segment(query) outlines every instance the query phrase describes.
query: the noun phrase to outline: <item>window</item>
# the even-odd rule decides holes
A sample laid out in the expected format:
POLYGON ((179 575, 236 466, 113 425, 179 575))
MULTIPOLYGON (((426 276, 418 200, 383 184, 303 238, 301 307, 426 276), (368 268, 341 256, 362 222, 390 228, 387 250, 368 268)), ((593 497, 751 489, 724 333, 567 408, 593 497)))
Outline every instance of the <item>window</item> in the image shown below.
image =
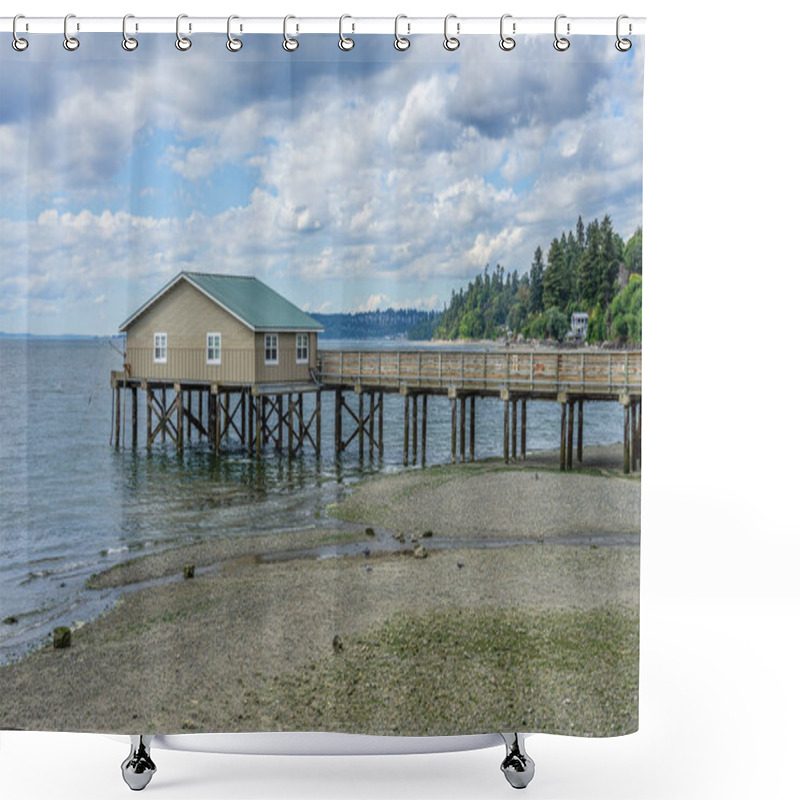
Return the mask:
POLYGON ((153 355, 154 363, 167 363, 167 333, 154 333, 154 344, 153 355))
POLYGON ((270 365, 277 365, 279 357, 278 354, 278 334, 265 334, 265 364, 270 365))
POLYGON ((221 333, 207 333, 207 364, 221 364, 221 333))
POLYGON ((296 347, 297 357, 296 359, 298 364, 307 364, 309 361, 309 334, 301 333, 296 336, 296 347))

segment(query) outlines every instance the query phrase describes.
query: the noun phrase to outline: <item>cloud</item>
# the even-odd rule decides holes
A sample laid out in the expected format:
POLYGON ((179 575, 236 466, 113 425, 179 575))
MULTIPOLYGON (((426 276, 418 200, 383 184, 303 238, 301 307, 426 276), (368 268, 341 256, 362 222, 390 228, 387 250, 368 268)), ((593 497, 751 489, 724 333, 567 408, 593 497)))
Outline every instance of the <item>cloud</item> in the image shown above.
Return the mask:
POLYGON ((514 53, 502 53, 493 40, 474 39, 456 55, 445 52, 439 39, 420 37, 409 53, 384 52, 385 38, 365 37, 347 58, 318 49, 330 41, 305 40, 300 58, 289 57, 267 36, 236 60, 204 49, 200 39, 189 54, 179 54, 170 43, 132 69, 116 39, 98 49, 97 59, 81 50, 46 62, 4 62, 0 133, 3 217, 0 221, 2 324, 35 325, 22 312, 74 314, 90 326, 100 306, 118 320, 181 268, 255 274, 311 309, 375 308, 399 304, 433 308, 487 263, 526 269, 538 244, 544 247, 582 214, 585 221, 610 212, 618 232, 628 236, 641 222, 641 47, 622 62, 607 37, 577 37, 567 54, 554 52, 551 37, 520 38, 514 53), (21 90, 28 98, 28 118, 13 104, 21 90))

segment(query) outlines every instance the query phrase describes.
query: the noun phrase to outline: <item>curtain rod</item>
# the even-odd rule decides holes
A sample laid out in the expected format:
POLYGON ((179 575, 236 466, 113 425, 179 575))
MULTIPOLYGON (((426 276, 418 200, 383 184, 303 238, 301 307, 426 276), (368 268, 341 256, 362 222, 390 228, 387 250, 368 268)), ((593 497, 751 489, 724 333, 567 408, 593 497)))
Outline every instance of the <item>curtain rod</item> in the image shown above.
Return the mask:
MULTIPOLYGON (((559 33, 570 35, 615 35, 617 31, 617 17, 574 17, 559 15, 559 33)), ((346 16, 341 29, 348 34, 395 34, 395 17, 364 17, 346 16)), ((122 33, 122 17, 83 17, 75 15, 69 18, 69 35, 85 33, 122 33)), ((456 35, 500 33, 500 15, 496 17, 465 17, 451 16, 448 29, 456 35)), ((284 17, 241 17, 235 18, 232 29, 237 34, 284 34, 284 17)), ((505 17, 505 32, 510 35, 554 33, 554 17, 505 17)), ((340 33, 340 21, 339 17, 292 17, 287 28, 292 35, 306 33, 340 33)), ((176 17, 140 17, 130 16, 127 23, 128 35, 147 33, 176 33, 176 17)), ((444 17, 403 17, 398 20, 398 30, 401 35, 426 34, 444 34, 444 17)), ((226 34, 228 27, 228 17, 201 17, 186 15, 181 21, 181 32, 185 34, 208 33, 226 34)), ((64 33, 65 21, 63 17, 23 17, 17 20, 17 34, 64 33)), ((621 30, 622 35, 644 34, 645 30, 645 17, 623 17, 621 30)), ((13 17, 0 17, 0 32, 12 33, 13 17)))

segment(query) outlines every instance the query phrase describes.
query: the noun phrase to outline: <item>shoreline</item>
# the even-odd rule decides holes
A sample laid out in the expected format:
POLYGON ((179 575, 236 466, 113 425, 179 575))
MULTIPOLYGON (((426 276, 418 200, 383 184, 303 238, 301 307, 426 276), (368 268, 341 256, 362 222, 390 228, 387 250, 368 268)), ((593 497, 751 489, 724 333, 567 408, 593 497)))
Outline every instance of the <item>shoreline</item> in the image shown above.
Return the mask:
MULTIPOLYGON (((124 733, 134 728, 159 732, 316 729, 384 733, 452 733, 462 703, 447 682, 433 687, 425 677, 426 694, 416 698, 415 676, 439 674, 445 665, 468 690, 490 694, 506 680, 509 664, 498 660, 498 652, 517 653, 516 632, 535 649, 537 642, 560 642, 553 654, 536 663, 536 714, 525 717, 535 729, 610 736, 635 728, 635 680, 638 655, 638 505, 639 481, 607 474, 601 447, 584 475, 551 472, 545 458, 507 466, 492 461, 415 470, 361 480, 344 501, 328 511, 340 520, 327 527, 207 541, 136 559, 92 577, 93 586, 119 589, 122 596, 112 610, 73 631, 72 648, 57 650, 46 646, 1 669, 0 728, 100 730, 124 733), (586 699, 566 709, 552 692, 562 685, 572 685, 577 699, 591 697, 590 685, 608 685, 613 701, 605 711, 586 699), (605 661, 584 670, 589 685, 566 667, 586 649, 616 650, 613 671, 605 661), (496 513, 504 492, 519 499, 522 516, 511 514, 487 530, 482 512, 496 513), (449 496, 473 501, 472 512, 447 526, 449 496), (583 522, 567 531, 559 521, 563 503, 574 509, 583 506, 583 522), (612 547, 601 545, 620 533, 620 518, 632 536, 612 547), (591 520, 591 535, 577 543, 557 538, 582 532, 591 520), (194 580, 179 576, 186 562, 198 567, 194 580), (419 648, 434 630, 439 648, 419 648), (452 664, 443 654, 454 648, 465 656, 452 664), (433 528, 428 539, 419 523, 426 519, 433 528), (340 652, 330 646, 335 637, 345 644, 340 652), (504 632, 496 642, 485 630, 504 632), (476 652, 462 650, 464 636, 476 652)), ((508 704, 498 695, 498 708, 476 699, 482 713, 466 722, 472 731, 510 723, 508 704)), ((528 689, 523 681, 515 689, 522 703, 528 689)), ((527 661, 516 665, 524 676, 527 661)))

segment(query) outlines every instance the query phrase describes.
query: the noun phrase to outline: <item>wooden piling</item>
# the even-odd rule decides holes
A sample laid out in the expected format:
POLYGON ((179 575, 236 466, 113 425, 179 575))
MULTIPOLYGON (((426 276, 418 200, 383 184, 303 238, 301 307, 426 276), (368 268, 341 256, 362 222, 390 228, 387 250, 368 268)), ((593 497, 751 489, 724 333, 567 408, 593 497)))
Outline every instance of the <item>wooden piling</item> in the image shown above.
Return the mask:
POLYGON ((363 460, 364 454, 364 395, 362 390, 358 395, 359 400, 358 411, 358 432, 359 454, 359 458, 363 460))
POLYGON ((503 456, 505 464, 509 462, 509 409, 510 403, 507 395, 504 401, 504 421, 503 444, 503 456))
POLYGON ((336 454, 341 453, 342 435, 342 390, 338 387, 335 391, 334 433, 334 450, 336 454))
MULTIPOLYGON (((162 420, 166 415, 167 408, 166 399, 166 388, 162 388, 161 391, 161 416, 162 420)), ((162 443, 166 442, 166 437, 167 425, 163 424, 161 428, 161 439, 162 443)))
POLYGON ((380 457, 383 457, 384 451, 384 393, 382 390, 379 394, 379 408, 378 412, 379 416, 378 425, 379 453, 380 457))
POLYGON ((561 400, 561 418, 560 441, 560 470, 565 472, 566 466, 566 400, 561 400))
POLYGON ((457 458, 457 398, 454 393, 451 398, 451 463, 455 463, 457 458))
POLYGON ((319 388, 316 392, 316 454, 319 458, 321 454, 321 414, 322 394, 319 388))
POLYGON ((417 464, 418 442, 418 400, 416 392, 412 397, 412 463, 417 464))
POLYGON ((470 396, 470 422, 469 445, 469 459, 472 463, 475 459, 475 434, 476 418, 475 414, 476 408, 476 399, 474 394, 470 396))
POLYGON ((517 460, 517 400, 515 397, 512 401, 512 429, 511 433, 512 447, 512 459, 517 460))
POLYGON ((183 401, 183 392, 180 384, 174 384, 174 390, 176 394, 176 409, 177 413, 176 420, 176 445, 179 451, 183 450, 184 436, 184 424, 183 401))
POLYGON ((152 390, 149 388, 146 389, 146 425, 147 449, 150 450, 152 441, 152 390))
POLYGON ((138 395, 136 386, 131 386, 131 423, 132 447, 135 449, 138 443, 138 395))
POLYGON ((520 424, 521 428, 520 433, 520 454, 522 460, 526 460, 527 444, 527 399, 523 398, 521 402, 521 420, 520 424))
POLYGON ((188 442, 191 442, 192 436, 192 426, 191 419, 193 416, 193 393, 190 388, 186 393, 186 403, 189 420, 187 427, 186 436, 188 442))
POLYGON ((369 426, 369 450, 370 458, 372 458, 374 453, 374 447, 375 443, 374 434, 375 406, 376 408, 375 397, 375 392, 371 390, 370 395, 369 426))
POLYGON ((423 393, 422 398, 422 409, 421 432, 421 464, 424 466, 426 462, 427 429, 427 405, 428 395, 423 393))
MULTIPOLYGON (((223 406, 223 399, 221 394, 217 393, 215 401, 214 420, 214 445, 215 453, 219 455, 221 448, 221 418, 223 406)), ((213 396, 210 401, 214 402, 213 396)))
POLYGON ((624 426, 623 449, 623 470, 625 474, 630 473, 630 405, 623 406, 624 414, 624 426))
POLYGON ((466 459, 466 404, 467 396, 462 394, 460 398, 459 446, 460 452, 460 459, 461 463, 464 463, 466 459))
POLYGON ((404 429, 403 452, 403 461, 404 465, 408 465, 409 449, 409 425, 410 403, 409 395, 405 393, 404 400, 404 429))
POLYGON ((114 435, 115 447, 119 449, 120 443, 120 405, 121 407, 120 398, 121 391, 118 384, 115 388, 115 416, 114 435))
POLYGON ((577 444, 577 459, 579 463, 583 463, 583 400, 578 400, 578 421, 577 444))
POLYGON ((574 429, 574 413, 575 401, 571 399, 569 403, 568 416, 567 452, 567 468, 572 471, 573 465, 573 451, 574 429))

